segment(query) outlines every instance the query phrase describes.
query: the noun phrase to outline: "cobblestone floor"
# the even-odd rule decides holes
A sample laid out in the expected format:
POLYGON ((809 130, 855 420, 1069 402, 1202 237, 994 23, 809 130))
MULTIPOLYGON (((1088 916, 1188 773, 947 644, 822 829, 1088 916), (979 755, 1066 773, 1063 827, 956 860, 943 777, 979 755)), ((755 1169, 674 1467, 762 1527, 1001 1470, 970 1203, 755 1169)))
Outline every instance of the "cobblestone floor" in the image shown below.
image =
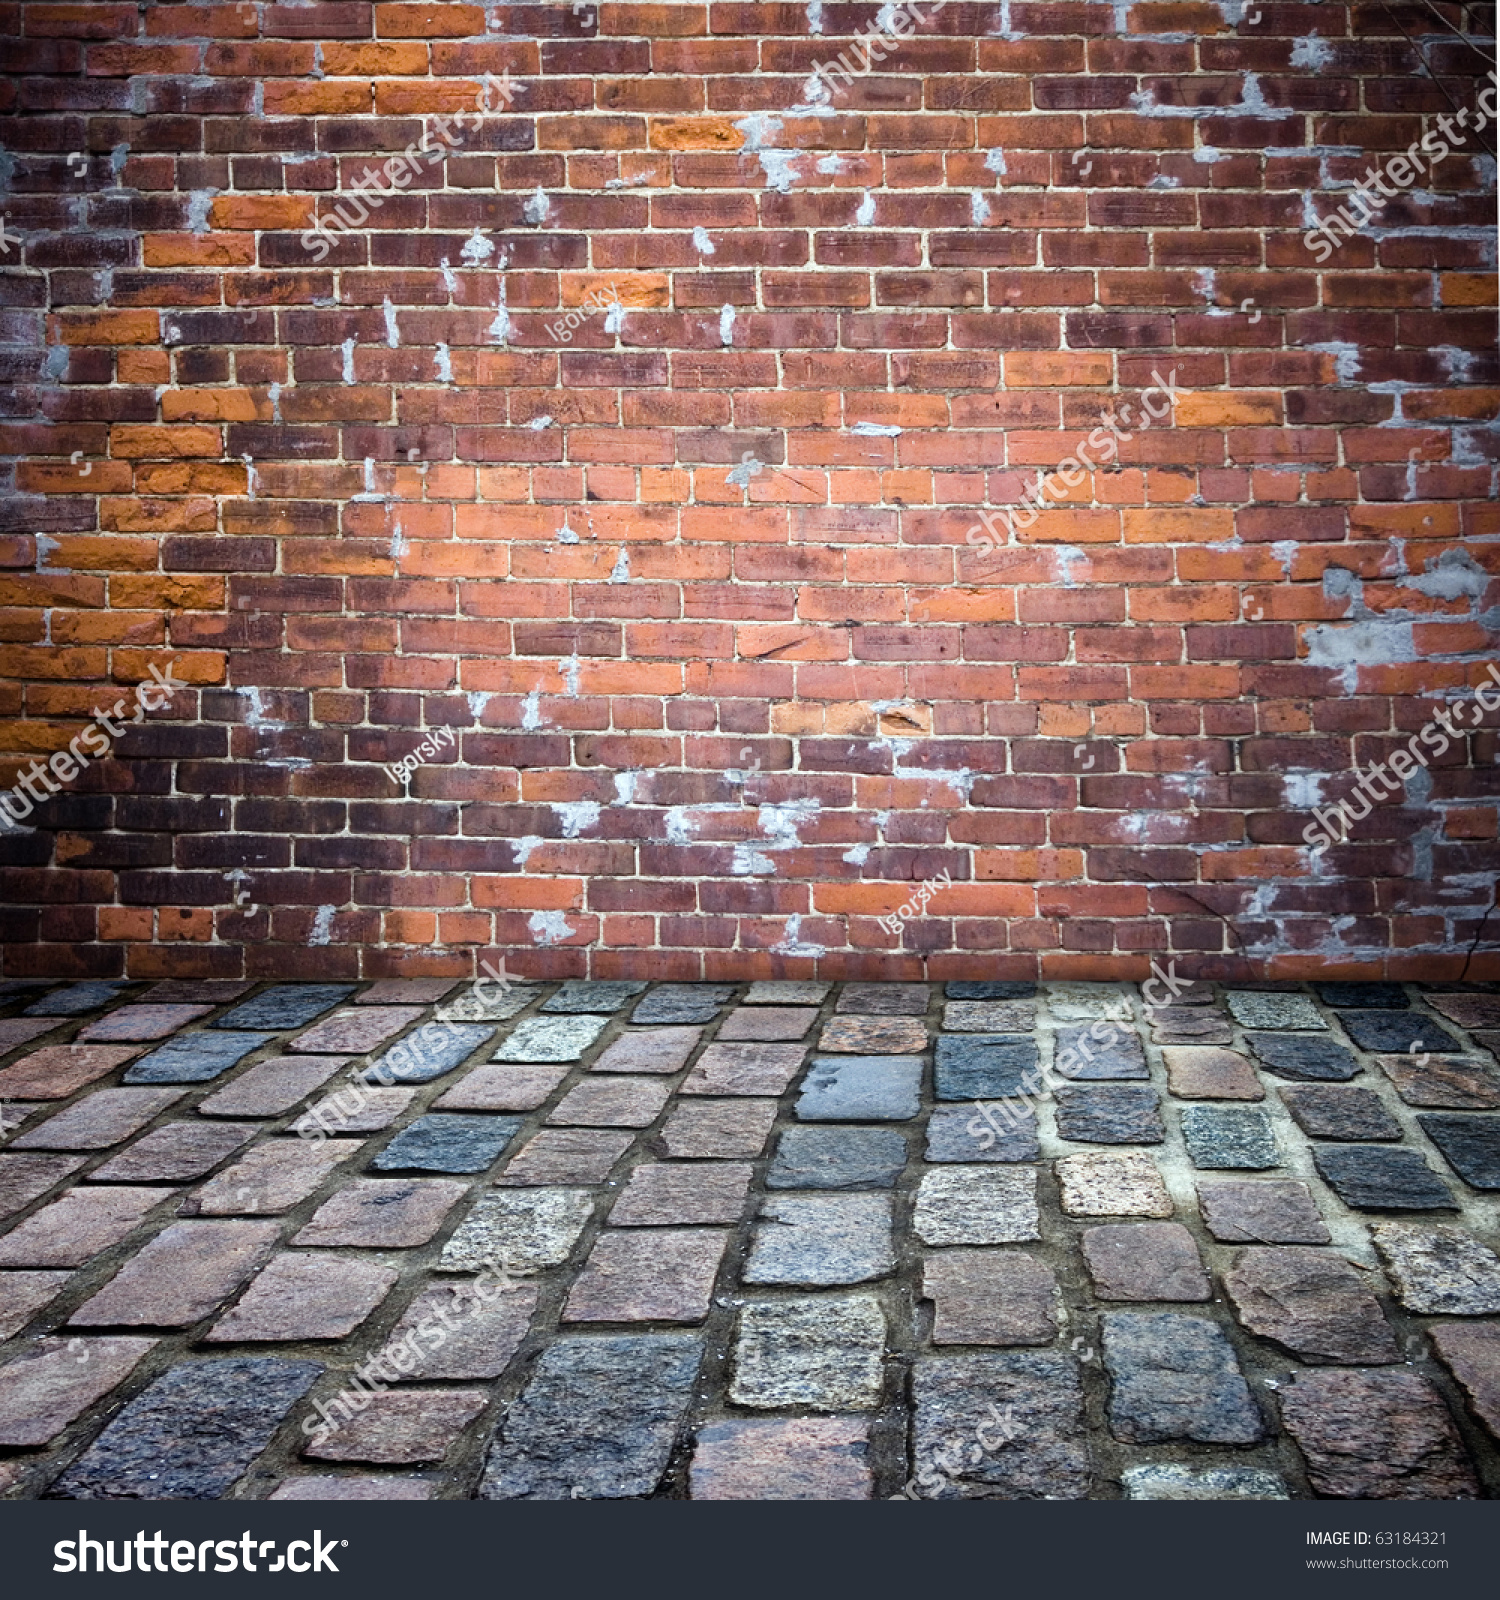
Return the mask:
POLYGON ((1131 986, 779 982, 723 986, 593 982, 512 986, 476 1021, 469 986, 427 980, 325 985, 0 983, 0 1490, 12 1497, 266 1498, 1493 1497, 1500 1488, 1500 1070, 1500 995, 1490 988, 1352 984, 1192 990, 1157 1008, 1131 986), (1030 1116, 1016 1094, 1057 1053, 1073 1075, 1030 1116))

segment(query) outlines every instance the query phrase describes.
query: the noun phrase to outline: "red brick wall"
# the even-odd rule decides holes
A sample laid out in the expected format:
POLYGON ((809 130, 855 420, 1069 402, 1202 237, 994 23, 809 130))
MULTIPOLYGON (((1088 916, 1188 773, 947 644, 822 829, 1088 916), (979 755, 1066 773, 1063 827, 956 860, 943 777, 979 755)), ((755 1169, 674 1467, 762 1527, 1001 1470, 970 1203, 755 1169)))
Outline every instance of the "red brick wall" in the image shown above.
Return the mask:
MULTIPOLYGON (((1462 737, 1418 786, 1315 859, 1302 840, 1311 802, 1348 791, 1351 768, 1407 739, 1491 659, 1497 320, 1490 128, 1320 266, 1301 236, 1340 183, 1406 148, 1481 89, 1479 58, 1424 10, 1318 4, 951 4, 837 96, 811 76, 878 16, 876 6, 872 5, 0 4, 9 75, 0 86, 4 305, 3 772, 60 749, 155 662, 191 684, 0 843, 5 971, 339 975, 463 971, 498 949, 514 971, 664 976, 1138 974, 1158 951, 1201 973, 1394 972, 1497 976, 1495 736, 1462 737), (981 506, 1004 507, 1158 371, 1183 391, 1174 412, 987 558, 966 537, 981 506), (350 184, 426 135, 434 159, 324 256, 298 237, 350 184), (442 140, 431 119, 472 107, 486 71, 521 85, 511 106, 442 140), (455 736, 402 790, 383 769, 440 728, 455 736), (898 938, 875 921, 943 872, 950 878, 898 938), (625 310, 586 314, 566 343, 548 325, 612 283, 625 310)), ((1489 10, 1448 6, 1449 21, 1484 32, 1489 10)))

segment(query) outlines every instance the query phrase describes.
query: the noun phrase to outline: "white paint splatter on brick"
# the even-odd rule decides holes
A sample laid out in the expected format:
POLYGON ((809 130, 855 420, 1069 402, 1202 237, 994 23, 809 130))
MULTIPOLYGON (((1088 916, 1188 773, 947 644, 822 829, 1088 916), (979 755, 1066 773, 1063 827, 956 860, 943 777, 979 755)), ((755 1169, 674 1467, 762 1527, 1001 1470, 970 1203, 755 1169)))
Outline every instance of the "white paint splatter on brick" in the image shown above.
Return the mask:
POLYGON ((630 566, 628 548, 621 546, 616 561, 607 581, 611 584, 624 584, 630 581, 630 566))
POLYGON ((715 247, 706 229, 701 226, 695 226, 692 235, 695 250, 702 256, 713 256, 716 252, 715 247))
POLYGON ((719 323, 719 335, 721 346, 730 347, 733 342, 735 319, 735 311, 733 305, 725 304, 721 309, 719 323))
POLYGON ((535 912, 528 920, 528 927, 536 944, 550 947, 566 941, 574 935, 574 930, 563 913, 556 910, 535 912))
POLYGON ((342 382, 347 385, 351 385, 355 382, 354 361, 355 340, 351 337, 344 340, 341 346, 342 359, 341 370, 342 382))
POLYGON ((390 298, 386 296, 383 301, 383 312, 386 341, 388 348, 398 348, 400 343, 396 311, 390 298))
POLYGON ((333 930, 332 926, 336 908, 332 905, 321 905, 317 908, 309 938, 309 944, 313 946, 326 946, 331 944, 333 939, 333 930))
POLYGON ((855 214, 856 223, 861 226, 867 226, 874 222, 876 214, 876 202, 874 198, 869 192, 865 191, 855 214))
POLYGON ((578 838, 581 833, 597 825, 602 809, 599 803, 589 800, 571 802, 551 802, 550 807, 558 817, 562 827, 564 838, 578 838))

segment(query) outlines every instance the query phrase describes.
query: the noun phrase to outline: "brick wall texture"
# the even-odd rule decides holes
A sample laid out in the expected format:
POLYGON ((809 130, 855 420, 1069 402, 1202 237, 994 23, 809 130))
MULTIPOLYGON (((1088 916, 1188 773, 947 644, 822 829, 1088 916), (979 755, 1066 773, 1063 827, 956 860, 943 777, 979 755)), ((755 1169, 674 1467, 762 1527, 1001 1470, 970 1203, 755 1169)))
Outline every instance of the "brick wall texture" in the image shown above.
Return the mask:
POLYGON ((1484 679, 1497 627, 1494 127, 1477 128, 1493 8, 1314 4, 956 4, 899 23, 875 5, 0 4, 4 532, 0 539, 0 777, 52 756, 157 666, 187 684, 0 838, 6 973, 333 976, 470 972, 486 955, 538 976, 1139 977, 1154 954, 1202 975, 1497 976, 1495 733, 1464 731, 1327 849, 1305 843, 1312 816, 1484 679), (1372 168, 1389 171, 1389 200, 1322 258, 1303 236, 1372 168), (1463 108, 1452 154, 1405 186, 1391 163, 1463 108), (1043 511, 997 517, 1072 457, 1043 511), (1104 413, 1114 451, 1075 456, 1104 413), (898 932, 878 921, 938 880, 898 932), (873 25, 891 38, 881 62, 852 40, 873 25), (385 769, 425 745, 432 755, 405 777, 385 769))

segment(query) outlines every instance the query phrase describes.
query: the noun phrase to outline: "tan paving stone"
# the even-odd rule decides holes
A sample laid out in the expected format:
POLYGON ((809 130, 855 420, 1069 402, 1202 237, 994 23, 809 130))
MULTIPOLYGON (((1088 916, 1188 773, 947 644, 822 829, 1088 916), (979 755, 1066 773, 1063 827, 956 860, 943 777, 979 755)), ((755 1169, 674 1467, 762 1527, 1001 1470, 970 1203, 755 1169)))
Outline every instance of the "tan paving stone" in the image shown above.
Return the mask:
POLYGON ((84 1026, 75 1037, 80 1043, 99 1042, 149 1041, 167 1037, 210 1013, 215 1008, 211 1005, 195 1004, 135 1004, 124 1006, 84 1026))
POLYGON ((172 1223, 125 1264, 118 1274, 69 1319, 69 1326, 133 1326, 184 1327, 200 1321, 233 1292, 270 1256, 279 1230, 275 1223, 239 1221, 193 1221, 172 1223))
POLYGON ((566 1064, 520 1064, 490 1063, 476 1067, 437 1100, 435 1109, 439 1111, 529 1111, 538 1108, 548 1099, 572 1069, 566 1064))
POLYGON ((1180 1098, 1246 1101, 1264 1100, 1265 1092, 1249 1059, 1235 1051, 1209 1046, 1166 1046, 1162 1051, 1170 1092, 1180 1098))
POLYGON ((202 1215, 275 1215, 288 1211, 315 1192, 333 1169, 357 1155, 364 1145, 359 1140, 333 1140, 318 1142, 285 1137, 269 1140, 249 1150, 243 1158, 208 1181, 187 1204, 202 1215))
POLYGON ((408 1087, 368 1087, 362 1084, 345 1086, 317 1102, 293 1127, 300 1136, 317 1137, 320 1132, 328 1137, 382 1131, 401 1117, 416 1096, 416 1089, 408 1087))
POLYGON ((697 1323, 707 1315, 717 1269, 731 1234, 720 1229, 605 1230, 599 1235, 581 1273, 568 1295, 562 1320, 573 1322, 648 1322, 697 1323))
POLYGON ((477 1272, 492 1262, 509 1273, 523 1274, 565 1264, 593 1214, 595 1197, 588 1188, 500 1188, 484 1192, 445 1245, 438 1264, 441 1271, 477 1272))
POLYGON ((405 1248, 426 1243, 436 1234, 452 1207, 469 1191, 466 1184, 444 1179, 417 1180, 360 1178, 330 1197, 290 1242, 299 1246, 383 1248, 405 1248))
POLYGON ((159 1341, 135 1337, 103 1337, 86 1340, 51 1338, 35 1341, 16 1359, 0 1368, 0 1445, 19 1447, 46 1445, 94 1403, 123 1382, 159 1341))
POLYGON ((203 1176, 249 1142, 260 1129, 260 1125, 183 1122, 174 1122, 152 1131, 90 1174, 91 1181, 124 1183, 185 1182, 203 1176))
POLYGON ((1030 1241, 1040 1238, 1035 1169, 1030 1167, 947 1165, 926 1170, 920 1182, 914 1207, 913 1230, 928 1245, 984 1245, 1030 1241))
POLYGON ((684 1095, 778 1097, 784 1092, 807 1056, 806 1047, 794 1044, 714 1043, 706 1047, 678 1091, 684 1095))
POLYGON ((837 1015, 825 1025, 819 1037, 818 1046, 822 1052, 872 1055, 920 1053, 928 1048, 928 1034, 924 1021, 913 1017, 837 1015))
POLYGON ((51 1100, 66 1098, 138 1056, 143 1047, 117 1044, 71 1045, 44 1046, 0 1071, 0 1099, 51 1100))
POLYGON ((641 1073, 674 1074, 683 1068, 702 1036, 704 1028, 696 1026, 667 1026, 625 1032, 610 1043, 593 1064, 591 1071, 603 1073, 641 1073))
POLYGON ((259 1063, 199 1103, 198 1110, 203 1116, 268 1118, 282 1116, 307 1099, 353 1058, 348 1056, 309 1056, 287 1055, 259 1063))
POLYGON ((1128 1216, 1171 1217, 1174 1209, 1154 1160, 1145 1152, 1084 1152, 1059 1159, 1056 1164, 1063 1211, 1072 1216, 1128 1216))
POLYGON ((399 1465, 438 1462, 489 1402, 488 1392, 475 1390, 413 1390, 382 1393, 370 1397, 365 1408, 320 1441, 317 1434, 302 1452, 309 1459, 399 1465))
POLYGON ((204 1337, 210 1343, 325 1340, 345 1338, 381 1304, 398 1276, 396 1270, 363 1259, 286 1252, 272 1258, 234 1305, 204 1337))
POLYGON ((691 1470, 691 1493, 694 1500, 869 1500, 873 1480, 868 1460, 868 1422, 858 1418, 740 1419, 706 1425, 697 1434, 691 1470))
POLYGON ((179 1191, 169 1187, 82 1187, 71 1189, 0 1238, 0 1267, 77 1267, 126 1238, 155 1207, 179 1191))
POLYGON ((718 1101, 687 1102, 675 1104, 663 1129, 652 1146, 659 1155, 675 1159, 757 1157, 762 1153, 778 1112, 776 1100, 747 1098, 718 1101))
POLYGON ((668 1163, 650 1163, 635 1168, 608 1217, 610 1227, 738 1223, 743 1213, 752 1173, 751 1164, 730 1162, 668 1163))
POLYGON ((494 1182, 501 1187, 591 1184, 602 1183, 612 1168, 634 1141, 630 1133, 605 1130, 564 1129, 544 1128, 534 1135, 509 1162, 494 1182))
POLYGON ((486 1281, 436 1284, 423 1292, 410 1306, 381 1347, 402 1371, 403 1381, 495 1379, 504 1371, 525 1337, 538 1300, 538 1289, 533 1283, 486 1281))
POLYGON ((582 1081, 569 1092, 547 1118, 548 1125, 639 1128, 649 1126, 660 1114, 670 1095, 670 1088, 659 1079, 643 1077, 607 1077, 582 1081))
POLYGON ((292 1047, 299 1054, 344 1053, 354 1055, 364 1055, 391 1039, 424 1015, 427 1008, 421 1005, 372 1006, 342 1008, 296 1037, 292 1047))
POLYGON ((98 1089, 75 1104, 66 1108, 12 1141, 9 1149, 92 1150, 104 1149, 128 1139, 188 1092, 182 1088, 122 1088, 98 1089))
POLYGON ((28 1153, 0 1153, 0 1222, 12 1216, 81 1167, 88 1158, 80 1155, 28 1153))
POLYGON ((47 1271, 0 1271, 0 1342, 9 1339, 58 1294, 71 1276, 68 1270, 47 1271))
POLYGON ((934 1302, 933 1344, 940 1345, 1039 1345, 1051 1343, 1058 1333, 1058 1287, 1052 1268, 1023 1251, 995 1249, 950 1249, 926 1256, 923 1268, 923 1297, 934 1302))

